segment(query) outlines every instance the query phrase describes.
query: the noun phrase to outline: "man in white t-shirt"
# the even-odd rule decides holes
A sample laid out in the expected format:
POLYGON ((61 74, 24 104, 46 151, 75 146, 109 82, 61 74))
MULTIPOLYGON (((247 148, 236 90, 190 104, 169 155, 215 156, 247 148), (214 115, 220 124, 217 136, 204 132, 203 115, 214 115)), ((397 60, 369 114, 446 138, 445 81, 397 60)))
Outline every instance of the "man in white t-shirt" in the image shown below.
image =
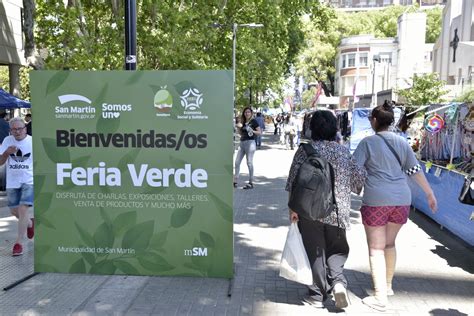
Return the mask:
POLYGON ((27 135, 25 123, 21 118, 15 116, 9 123, 11 135, 6 137, 0 147, 0 166, 7 162, 6 169, 6 177, 7 179, 6 188, 8 199, 8 204, 12 214, 18 218, 18 234, 12 252, 13 256, 18 256, 23 254, 23 248, 22 243, 25 233, 30 240, 34 235, 34 220, 29 218, 28 211, 29 207, 33 206, 33 168, 32 145, 32 137, 27 135))

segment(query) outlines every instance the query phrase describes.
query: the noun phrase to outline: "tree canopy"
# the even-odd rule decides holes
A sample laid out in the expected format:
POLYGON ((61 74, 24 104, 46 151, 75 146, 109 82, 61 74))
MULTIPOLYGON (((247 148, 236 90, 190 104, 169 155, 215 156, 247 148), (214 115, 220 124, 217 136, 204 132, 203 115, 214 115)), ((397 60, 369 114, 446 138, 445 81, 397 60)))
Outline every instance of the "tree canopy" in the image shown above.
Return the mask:
MULTIPOLYGON (((232 69, 232 46, 233 42, 232 25, 246 23, 261 23, 265 27, 252 29, 243 27, 237 28, 236 70, 237 100, 240 105, 248 103, 242 92, 249 90, 264 92, 269 88, 278 92, 284 77, 295 60, 304 42, 301 16, 308 16, 319 29, 325 29, 329 19, 323 6, 317 1, 299 0, 253 1, 249 0, 177 1, 137 0, 137 69, 153 70, 194 69, 232 69), (222 27, 217 28, 211 27, 217 23, 222 27)), ((36 49, 44 53, 46 69, 116 70, 123 69, 124 59, 124 11, 123 2, 118 0, 94 1, 69 0, 64 3, 60 1, 36 0, 35 33, 36 49)))
POLYGON ((434 104, 444 102, 443 97, 448 91, 444 89, 445 82, 441 81, 436 73, 428 73, 430 74, 417 75, 415 74, 412 79, 413 83, 411 89, 402 90, 398 91, 398 94, 405 99, 405 103, 411 107, 416 107, 424 105, 434 104))

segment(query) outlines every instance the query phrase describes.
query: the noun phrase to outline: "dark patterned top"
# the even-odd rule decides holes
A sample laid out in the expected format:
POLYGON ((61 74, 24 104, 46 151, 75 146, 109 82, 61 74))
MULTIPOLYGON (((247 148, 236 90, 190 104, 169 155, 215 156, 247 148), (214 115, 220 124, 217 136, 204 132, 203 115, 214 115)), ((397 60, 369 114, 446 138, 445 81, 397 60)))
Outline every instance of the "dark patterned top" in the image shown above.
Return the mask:
MULTIPOLYGON (((339 226, 346 229, 350 227, 351 191, 358 192, 362 187, 367 174, 366 170, 358 165, 351 156, 349 149, 333 141, 319 141, 311 143, 319 154, 329 161, 333 167, 335 172, 335 196, 339 211, 339 226)), ((300 146, 294 156, 287 181, 285 190, 290 192, 297 173, 301 165, 307 157, 306 152, 300 146)), ((334 226, 338 226, 336 212, 332 212, 330 215, 319 221, 334 226)))

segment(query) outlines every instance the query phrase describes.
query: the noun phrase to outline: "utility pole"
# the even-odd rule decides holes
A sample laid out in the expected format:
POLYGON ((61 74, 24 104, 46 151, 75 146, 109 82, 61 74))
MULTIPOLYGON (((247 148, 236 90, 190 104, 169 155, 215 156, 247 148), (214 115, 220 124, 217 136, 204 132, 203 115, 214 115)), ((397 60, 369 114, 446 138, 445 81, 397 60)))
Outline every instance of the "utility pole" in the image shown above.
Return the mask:
POLYGON ((125 0, 125 70, 136 70, 137 59, 136 52, 136 0, 125 0))

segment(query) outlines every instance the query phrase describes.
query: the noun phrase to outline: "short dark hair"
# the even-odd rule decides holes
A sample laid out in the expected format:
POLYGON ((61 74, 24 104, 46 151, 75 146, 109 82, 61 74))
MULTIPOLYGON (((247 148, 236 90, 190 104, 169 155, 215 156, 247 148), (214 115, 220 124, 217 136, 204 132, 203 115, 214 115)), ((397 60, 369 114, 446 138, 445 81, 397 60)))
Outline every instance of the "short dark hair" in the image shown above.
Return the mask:
POLYGON ((311 132, 311 138, 316 141, 321 140, 326 140, 331 141, 335 140, 337 131, 337 122, 336 118, 333 113, 327 110, 318 110, 313 113, 310 124, 311 132))
POLYGON ((376 107, 372 110, 371 115, 372 117, 376 118, 376 122, 375 129, 378 130, 385 129, 389 127, 394 121, 394 113, 392 105, 388 104, 388 102, 383 102, 385 103, 376 107))
POLYGON ((26 117, 31 117, 31 113, 30 115, 29 113, 24 116, 26 117))

